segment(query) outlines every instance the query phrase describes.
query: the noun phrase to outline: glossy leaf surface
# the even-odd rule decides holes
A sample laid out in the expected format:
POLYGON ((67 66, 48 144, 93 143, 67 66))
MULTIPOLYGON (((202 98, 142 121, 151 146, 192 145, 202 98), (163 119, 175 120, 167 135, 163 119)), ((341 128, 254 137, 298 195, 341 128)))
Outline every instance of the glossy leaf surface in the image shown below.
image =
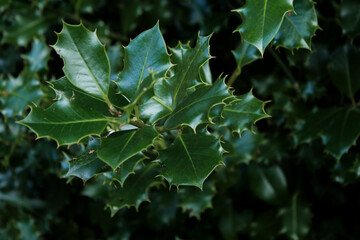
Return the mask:
POLYGON ((213 86, 200 86, 190 95, 186 98, 176 107, 172 113, 167 119, 164 125, 167 129, 174 128, 181 125, 187 125, 195 130, 198 125, 202 123, 209 123, 209 112, 212 107, 218 104, 221 104, 224 99, 231 96, 227 86, 222 79, 218 79, 213 86))
POLYGON ((343 33, 347 35, 352 39, 356 38, 360 33, 360 13, 359 15, 360 2, 356 0, 342 0, 340 6, 340 22, 343 28, 343 33))
POLYGON ((278 33, 275 37, 273 42, 276 46, 288 48, 290 50, 298 49, 300 48, 311 49, 311 40, 315 33, 315 32, 319 27, 315 10, 314 3, 312 0, 294 0, 294 12, 285 15, 285 16, 278 33))
POLYGON ((282 23, 285 14, 288 12, 293 10, 293 5, 292 7, 293 0, 274 0, 270 1, 266 0, 247 0, 244 6, 234 11, 239 13, 243 21, 241 25, 235 31, 239 31, 244 41, 245 41, 257 47, 263 56, 266 47, 273 39, 277 33, 282 23))
POLYGON ((130 174, 135 174, 135 169, 136 167, 141 161, 145 159, 145 157, 142 153, 138 153, 138 154, 132 157, 121 164, 116 171, 116 172, 111 173, 111 180, 113 181, 115 181, 119 182, 122 187, 124 183, 128 176, 132 175, 130 174))
POLYGON ((97 157, 97 151, 100 145, 100 139, 90 138, 85 152, 78 156, 73 158, 69 162, 69 169, 66 176, 75 176, 82 179, 85 182, 91 178, 101 173, 112 170, 111 168, 103 162, 97 157))
POLYGON ((45 137, 49 137, 55 140, 58 145, 65 145, 79 142, 83 138, 90 135, 100 135, 105 128, 108 122, 108 119, 100 113, 96 111, 91 111, 87 106, 80 103, 71 98, 62 97, 61 99, 45 110, 37 106, 33 107, 29 115, 19 123, 32 129, 37 134, 38 138, 45 137))
POLYGON ((158 160, 161 165, 163 170, 161 174, 170 184, 175 186, 184 185, 194 186, 202 188, 204 181, 210 174, 222 161, 222 149, 218 140, 213 136, 207 133, 199 133, 197 134, 190 133, 186 134, 179 134, 172 145, 169 146, 166 150, 160 151, 158 160))
POLYGON ((221 124, 228 127, 233 131, 241 134, 243 131, 248 130, 252 131, 252 127, 257 121, 261 119, 271 117, 265 112, 264 108, 265 102, 262 101, 254 97, 251 91, 249 93, 236 97, 236 100, 230 103, 230 105, 224 107, 222 113, 222 117, 221 124))
POLYGON ((99 158, 111 166, 114 170, 118 167, 124 162, 137 154, 141 151, 145 149, 153 143, 154 138, 158 136, 157 131, 152 126, 148 126, 141 129, 135 130, 130 130, 117 132, 102 140, 101 146, 98 152, 99 158))
POLYGON ((114 194, 111 200, 107 205, 111 211, 111 215, 114 216, 121 208, 126 207, 134 206, 137 210, 141 203, 145 201, 149 201, 148 192, 149 188, 160 183, 154 178, 159 172, 156 164, 150 164, 143 167, 138 170, 134 174, 129 177, 121 188, 116 189, 114 194))
POLYGON ((257 48, 247 42, 244 41, 240 43, 236 49, 232 51, 233 54, 235 58, 238 68, 242 69, 241 68, 260 58, 261 58, 261 54, 257 48))
POLYGON ((124 67, 117 80, 116 81, 120 88, 120 93, 126 96, 129 100, 133 101, 142 92, 147 91, 154 83, 155 79, 151 79, 151 81, 145 82, 145 79, 151 75, 151 72, 156 74, 157 77, 163 77, 168 70, 172 66, 170 62, 170 58, 167 52, 165 43, 159 28, 158 23, 154 27, 142 33, 130 42, 128 46, 124 48, 125 55, 124 58, 124 67))
POLYGON ((94 96, 107 100, 110 82, 110 64, 104 47, 98 39, 95 32, 91 32, 82 25, 70 25, 64 22, 62 31, 58 35, 58 39, 56 43, 53 47, 62 58, 64 62, 63 70, 66 76, 73 85, 94 96))

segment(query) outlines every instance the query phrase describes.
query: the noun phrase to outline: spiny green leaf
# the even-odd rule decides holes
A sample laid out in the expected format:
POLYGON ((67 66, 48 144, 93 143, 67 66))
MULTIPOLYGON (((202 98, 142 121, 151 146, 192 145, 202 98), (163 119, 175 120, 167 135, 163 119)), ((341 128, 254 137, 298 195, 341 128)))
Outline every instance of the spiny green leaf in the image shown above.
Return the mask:
POLYGON ((82 179, 85 182, 91 178, 101 173, 111 170, 111 168, 98 158, 96 153, 101 143, 100 139, 90 137, 87 147, 85 152, 80 155, 73 158, 69 161, 69 169, 66 175, 69 176, 75 176, 82 179))
POLYGON ((16 78, 10 76, 8 80, 3 80, 0 76, 1 83, 0 81, 1 103, 2 105, 0 109, 3 115, 9 117, 15 116, 19 116, 23 115, 24 110, 26 106, 32 103, 38 103, 40 96, 41 98, 42 93, 40 89, 40 85, 36 75, 29 70, 29 68, 25 68, 21 74, 16 78))
POLYGON ((264 118, 271 117, 265 112, 264 107, 266 103, 258 99, 253 96, 252 91, 249 92, 249 93, 236 97, 236 99, 228 105, 223 108, 222 115, 221 124, 230 128, 232 131, 237 132, 241 135, 242 132, 246 130, 252 130, 252 126, 258 121, 264 118))
POLYGON ((26 46, 31 39, 36 36, 40 36, 44 33, 48 26, 51 22, 52 18, 48 17, 44 17, 40 16, 39 12, 35 11, 36 12, 30 12, 26 16, 21 14, 17 14, 14 19, 13 23, 9 26, 5 25, 5 21, 0 24, 0 28, 2 28, 3 37, 1 42, 13 43, 19 46, 26 46))
POLYGON ((273 41, 274 44, 278 47, 283 47, 287 48, 292 51, 300 48, 311 49, 311 39, 315 34, 316 30, 320 28, 318 24, 317 17, 313 0, 294 0, 294 9, 295 13, 286 14, 279 30, 273 41))
POLYGON ((117 189, 111 198, 111 199, 107 206, 111 211, 111 215, 114 216, 121 208, 126 207, 134 206, 137 210, 141 203, 145 201, 149 201, 148 195, 147 193, 150 187, 160 184, 159 180, 155 180, 155 178, 159 172, 159 170, 156 164, 150 164, 135 171, 136 174, 130 175, 122 187, 117 189))
POLYGON ((135 100, 141 92, 147 91, 153 84, 156 79, 160 77, 164 77, 166 73, 172 65, 170 62, 170 58, 167 52, 165 43, 159 28, 158 23, 154 27, 142 33, 133 40, 130 43, 126 48, 125 46, 124 67, 116 82, 119 86, 121 95, 122 94, 131 101, 135 100), (152 81, 144 82, 151 74, 151 72, 156 73, 156 78, 150 80, 152 81))
POLYGON ((110 64, 104 47, 100 42, 95 33, 88 30, 82 24, 78 25, 70 25, 64 22, 63 23, 63 28, 60 34, 58 34, 58 38, 56 43, 53 47, 64 60, 64 65, 63 70, 66 76, 73 85, 90 94, 101 98, 108 102, 108 94, 110 82, 110 64))
POLYGON ((158 136, 157 132, 153 126, 148 126, 140 129, 123 131, 122 131, 111 134, 109 137, 102 140, 102 143, 98 153, 99 158, 111 166, 114 170, 121 165, 121 164, 137 154, 141 151, 145 149, 153 143, 154 138, 158 136))
POLYGON ((200 220, 200 216, 206 209, 211 208, 212 208, 212 199, 214 196, 216 192, 216 190, 213 182, 208 181, 204 183, 204 188, 205 189, 201 190, 195 187, 184 187, 179 189, 178 193, 180 201, 178 205, 182 207, 183 211, 189 211, 189 216, 191 217, 195 216, 198 220, 200 220))
POLYGON ((343 29, 342 29, 344 34, 348 35, 352 40, 358 36, 359 36, 360 32, 360 16, 359 12, 360 6, 360 2, 356 0, 342 0, 340 6, 340 22, 343 29))
POLYGON ((294 195, 291 202, 290 206, 283 208, 279 211, 279 215, 282 220, 282 226, 281 233, 286 234, 289 238, 294 240, 301 239, 309 233, 310 227, 310 223, 312 216, 312 214, 309 207, 299 201, 297 195, 294 195))
POLYGON ((225 84, 223 79, 218 79, 213 86, 209 85, 202 85, 196 88, 195 92, 194 92, 184 99, 175 109, 172 113, 167 119, 164 125, 167 129, 174 128, 181 125, 187 125, 195 130, 198 125, 202 123, 210 123, 209 112, 212 107, 216 105, 221 104, 224 99, 231 96, 227 85, 225 84))
POLYGON ((163 170, 161 174, 171 185, 194 186, 198 187, 202 189, 203 183, 205 180, 216 167, 222 163, 222 155, 223 151, 217 138, 206 132, 197 134, 191 133, 183 134, 179 134, 175 140, 166 150, 160 151, 158 160, 161 165, 163 170))
MULTIPOLYGON (((69 98, 63 96, 62 98, 45 110, 37 106, 32 107, 31 111, 27 117, 19 122, 19 123, 28 127, 34 131, 37 134, 38 138, 45 137, 49 137, 55 140, 58 145, 65 145, 79 142, 83 138, 90 135, 100 135, 103 131, 108 123, 108 118, 101 112, 95 110, 98 109, 98 101, 92 99, 87 97, 83 103, 81 100, 84 96, 79 94, 69 98)), ((100 108, 100 111, 106 111, 106 107, 105 109, 100 108)))
MULTIPOLYGON (((61 98, 62 95, 66 95, 70 99, 74 94, 78 97, 77 100, 83 102, 90 101, 87 108, 92 109, 93 107, 100 106, 97 108, 103 112, 107 112, 108 107, 104 99, 90 94, 78 88, 71 84, 69 80, 65 76, 61 78, 54 81, 49 82, 52 86, 57 95, 57 98, 61 98), (96 102, 98 104, 89 104, 96 102)), ((128 101, 121 95, 117 94, 115 89, 112 87, 110 87, 108 96, 112 104, 116 107, 120 108, 128 104, 128 101)))
POLYGON ((263 56, 266 47, 273 39, 277 33, 282 23, 284 16, 286 12, 293 11, 293 5, 292 7, 293 0, 247 0, 244 6, 234 11, 239 13, 243 21, 241 25, 235 31, 239 31, 244 41, 245 41, 257 47, 263 56))
POLYGON ((32 43, 31 49, 29 53, 27 54, 22 55, 23 59, 24 59, 28 62, 30 66, 30 70, 34 72, 38 72, 39 71, 47 68, 47 62, 50 56, 49 55, 50 51, 44 40, 36 39, 34 39, 32 43))
POLYGON ((232 52, 236 60, 237 65, 239 69, 240 69, 254 61, 260 58, 261 58, 261 54, 257 48, 247 42, 244 41, 240 43, 237 48, 233 51, 232 52))
POLYGON ((320 136, 327 150, 334 158, 338 159, 349 150, 351 146, 355 145, 357 140, 360 135, 360 125, 358 124, 360 121, 360 111, 357 109, 350 109, 333 108, 329 109, 320 109, 309 114, 301 122, 304 124, 300 125, 294 135, 297 143, 300 143, 306 141, 310 141, 320 136))
POLYGON ((248 172, 248 176, 250 188, 257 197, 263 200, 272 204, 276 204, 284 202, 286 198, 287 190, 287 182, 284 174, 280 167, 276 166, 269 168, 262 168, 254 165, 249 167, 248 172))
POLYGON ((140 162, 146 158, 142 153, 139 153, 122 163, 115 172, 109 173, 111 180, 112 181, 116 181, 120 183, 122 187, 129 174, 130 175, 133 174, 135 174, 135 171, 134 171, 136 167, 140 162))
POLYGON ((354 101, 354 95, 360 88, 360 67, 359 69, 360 61, 360 48, 353 46, 348 45, 344 45, 336 50, 333 54, 331 61, 328 67, 330 75, 335 85, 339 90, 342 93, 349 96, 354 101))
POLYGON ((171 94, 171 102, 170 106, 173 108, 185 98, 187 94, 187 89, 201 83, 200 73, 200 69, 210 58, 209 45, 209 41, 211 36, 203 37, 199 36, 196 46, 192 48, 188 45, 186 45, 179 43, 175 48, 171 48, 171 60, 175 65, 173 69, 174 75, 168 81, 169 86, 171 94))

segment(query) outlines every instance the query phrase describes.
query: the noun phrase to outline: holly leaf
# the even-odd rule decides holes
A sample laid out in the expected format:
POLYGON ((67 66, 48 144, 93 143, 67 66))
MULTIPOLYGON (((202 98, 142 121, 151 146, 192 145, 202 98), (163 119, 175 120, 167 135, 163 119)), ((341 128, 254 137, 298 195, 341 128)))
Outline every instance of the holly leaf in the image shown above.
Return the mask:
POLYGON ((253 131, 252 126, 258 121, 265 118, 271 117, 265 112, 264 107, 266 103, 258 99, 253 96, 252 91, 248 93, 243 95, 237 96, 235 100, 228 105, 223 108, 222 115, 221 124, 230 128, 233 132, 237 132, 241 135, 242 131, 248 130, 253 131))
POLYGON ((26 106, 32 103, 38 103, 42 93, 40 89, 40 84, 37 76, 33 73, 26 67, 20 75, 16 78, 10 76, 8 80, 3 80, 0 76, 1 105, 1 113, 5 116, 9 117, 16 116, 22 116, 26 106))
POLYGON ((180 43, 174 48, 171 48, 171 60, 175 65, 173 69, 174 76, 170 78, 168 82, 169 88, 171 95, 171 102, 170 106, 173 108, 187 96, 187 92, 188 88, 193 87, 198 84, 202 83, 200 75, 200 68, 211 58, 210 53, 209 41, 211 36, 203 37, 199 36, 196 46, 192 49, 189 45, 185 45, 180 43))
POLYGON ((224 79, 219 79, 212 85, 202 85, 196 88, 195 92, 194 92, 187 97, 178 105, 176 107, 170 116, 169 116, 164 124, 165 128, 170 129, 175 128, 181 125, 187 125, 195 130, 198 125, 202 123, 210 123, 209 112, 211 108, 218 104, 222 104, 224 99, 231 96, 231 94, 228 89, 228 86, 224 83, 224 79))
POLYGON ((212 208, 212 199, 214 196, 216 192, 215 186, 214 186, 213 182, 208 181, 204 184, 204 188, 205 189, 201 190, 195 187, 184 187, 179 189, 178 192, 179 198, 180 200, 178 205, 182 208, 184 212, 189 210, 189 216, 191 217, 195 217, 199 220, 200 220, 200 216, 206 209, 211 208, 212 208))
POLYGON ((360 71, 359 67, 360 61, 360 48, 353 46, 345 45, 335 50, 335 52, 333 53, 331 61, 328 66, 329 74, 333 81, 333 82, 340 92, 344 94, 349 96, 354 102, 354 95, 360 88, 360 71))
POLYGON ((287 182, 284 174, 280 167, 275 166, 268 168, 262 168, 254 165, 249 167, 248 172, 248 177, 250 189, 251 189, 255 196, 262 200, 272 204, 277 204, 282 203, 286 199, 287 191, 287 182))
POLYGON ((60 34, 58 34, 58 38, 56 43, 53 47, 62 58, 64 62, 63 70, 67 78, 73 85, 90 94, 103 99, 107 102, 109 102, 108 98, 108 94, 110 82, 110 64, 105 50, 105 46, 101 44, 95 33, 88 30, 82 24, 78 25, 70 25, 64 22, 63 23, 63 28, 60 34))
POLYGON ((320 28, 318 24, 317 17, 313 1, 309 0, 294 0, 294 9, 295 13, 290 13, 286 14, 279 30, 279 31, 272 42, 278 47, 282 47, 287 48, 292 51, 295 49, 303 48, 311 50, 311 39, 315 34, 316 30, 320 28))
POLYGON ((280 232, 287 235, 290 239, 301 239, 306 236, 310 229, 310 225, 312 214, 309 207, 299 201, 297 195, 294 195, 291 202, 290 206, 283 208, 279 211, 279 215, 282 220, 282 228, 280 232))
POLYGON ((47 68, 47 62, 49 58, 50 52, 49 48, 48 47, 44 41, 39 39, 34 39, 32 43, 30 52, 26 54, 22 55, 22 58, 28 62, 30 66, 30 70, 33 72, 37 72, 39 71, 47 68))
POLYGON ((158 136, 157 132, 153 126, 148 126, 143 128, 134 130, 129 130, 117 132, 112 134, 107 138, 103 139, 101 146, 98 152, 98 157, 103 161, 111 166, 115 170, 123 163, 140 152, 145 149, 153 143, 154 138, 158 136))
POLYGON ((42 36, 46 30, 52 19, 48 16, 41 16, 40 13, 36 11, 37 12, 29 12, 25 15, 17 14, 9 27, 4 24, 1 24, 0 27, 4 30, 2 31, 3 35, 2 42, 9 43, 13 43, 19 46, 26 46, 28 42, 36 36, 42 36))
POLYGON ((359 36, 360 32, 360 17, 359 12, 360 6, 360 2, 356 0, 342 0, 340 6, 340 23, 342 27, 343 34, 345 34, 349 36, 352 40, 358 36, 359 36))
POLYGON ((333 108, 329 109, 318 109, 309 114, 298 124, 298 128, 295 132, 295 141, 298 143, 311 141, 320 136, 326 148, 325 150, 334 157, 338 159, 349 150, 351 146, 355 145, 357 140, 360 135, 360 125, 358 124, 360 120, 360 111, 357 109, 350 109, 333 108))
POLYGON ((167 52, 165 43, 159 28, 158 22, 154 27, 142 33, 133 40, 132 40, 128 46, 124 48, 124 66, 123 70, 116 81, 120 89, 120 93, 132 102, 139 98, 140 94, 149 90, 158 78, 163 77, 172 65, 170 62, 170 57, 167 52), (156 77, 151 77, 152 73, 155 73, 156 77))
POLYGON ((218 139, 207 132, 194 134, 194 133, 179 134, 173 143, 165 150, 159 152, 158 162, 162 165, 162 171, 161 175, 168 181, 170 185, 181 186, 195 186, 201 189, 205 180, 216 167, 222 163, 222 156, 223 150, 221 147, 218 139))
POLYGON ((245 66, 258 59, 261 58, 261 54, 257 48, 247 42, 244 41, 240 43, 237 48, 233 51, 232 52, 235 58, 237 65, 240 70, 245 66))
POLYGON ((75 176, 82 179, 84 183, 91 178, 101 173, 107 172, 112 169, 97 157, 97 151, 101 143, 100 139, 90 137, 87 147, 85 152, 80 155, 75 157, 68 161, 69 165, 69 169, 66 176, 75 176))
POLYGON ((109 121, 109 116, 104 115, 108 109, 98 105, 99 101, 90 98, 85 95, 78 94, 68 98, 64 95, 55 103, 45 110, 37 106, 31 107, 31 111, 26 118, 18 122, 19 123, 32 129, 36 134, 38 138, 49 137, 53 139, 57 142, 58 146, 62 145, 66 145, 79 142, 83 138, 90 135, 99 135, 102 133, 109 121))
POLYGON ((135 169, 140 162, 145 159, 145 156, 141 153, 139 153, 122 163, 115 172, 110 173, 111 175, 111 180, 112 182, 115 181, 119 182, 121 185, 122 186, 129 175, 134 174, 135 174, 135 169))
POLYGON ((245 5, 242 7, 233 11, 239 13, 243 21, 241 25, 235 31, 239 31, 244 41, 248 42, 258 48, 262 56, 267 46, 273 39, 277 33, 283 21, 284 15, 288 12, 293 10, 293 5, 292 7, 293 0, 275 0, 271 1, 265 0, 247 0, 245 5))
POLYGON ((134 206, 137 210, 142 202, 146 201, 150 201, 148 197, 148 190, 153 186, 161 184, 158 180, 155 180, 155 178, 159 172, 159 170, 156 164, 150 164, 135 171, 135 174, 129 176, 124 185, 120 188, 116 189, 107 206, 111 211, 111 216, 114 216, 121 208, 126 207, 134 206))
MULTIPOLYGON (((65 95, 70 99, 74 94, 78 97, 77 100, 83 102, 84 104, 88 101, 90 101, 88 105, 89 109, 93 109, 95 107, 99 106, 97 110, 106 113, 108 110, 108 106, 106 105, 106 101, 102 98, 92 95, 78 88, 71 84, 69 80, 65 76, 61 78, 54 81, 48 82, 54 90, 58 99, 65 95)), ((118 108, 121 108, 129 103, 122 95, 117 94, 115 88, 111 87, 110 86, 108 95, 109 99, 114 106, 118 108)))

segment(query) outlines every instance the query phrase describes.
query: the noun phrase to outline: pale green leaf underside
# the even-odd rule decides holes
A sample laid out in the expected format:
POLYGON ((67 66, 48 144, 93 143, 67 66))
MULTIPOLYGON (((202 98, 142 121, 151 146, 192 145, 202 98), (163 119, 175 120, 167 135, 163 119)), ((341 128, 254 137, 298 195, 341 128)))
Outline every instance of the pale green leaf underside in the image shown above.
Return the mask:
POLYGON ((292 7, 293 0, 247 0, 245 5, 241 9, 233 10, 239 13, 243 21, 242 24, 235 30, 239 31, 244 41, 248 42, 258 48, 262 55, 266 47, 273 39, 277 33, 282 23, 284 15, 288 12, 293 10, 293 5, 292 7))
POLYGON ((158 160, 162 167, 162 171, 161 175, 172 185, 177 185, 175 186, 184 185, 195 186, 201 188, 205 180, 210 174, 222 161, 222 149, 218 139, 207 133, 197 133, 199 134, 190 133, 188 134, 179 134, 173 144, 170 145, 166 150, 160 151, 158 160))
POLYGON ((85 28, 82 24, 78 25, 69 25, 64 22, 62 31, 58 35, 58 39, 56 43, 53 47, 62 58, 64 62, 63 70, 66 76, 73 85, 90 94, 101 98, 107 101, 110 82, 110 64, 104 47, 98 39, 95 32, 91 32, 85 28))

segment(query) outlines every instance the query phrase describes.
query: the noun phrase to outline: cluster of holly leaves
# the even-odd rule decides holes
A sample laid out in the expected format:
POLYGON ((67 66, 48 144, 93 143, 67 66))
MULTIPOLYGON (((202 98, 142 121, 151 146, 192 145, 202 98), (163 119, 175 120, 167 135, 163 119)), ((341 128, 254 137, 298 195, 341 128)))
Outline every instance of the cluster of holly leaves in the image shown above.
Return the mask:
POLYGON ((0 1, 0 93, 0 158, 0 238, 8 239, 69 238, 94 238, 135 239, 139 238, 220 239, 358 239, 360 235, 356 220, 348 217, 358 211, 359 148, 355 145, 360 132, 359 92, 360 84, 359 2, 355 0, 330 1, 290 0, 232 0, 152 1, 130 0, 115 3, 108 1, 6 1, 0 1), (264 112, 264 102, 258 99, 270 100, 264 112))

